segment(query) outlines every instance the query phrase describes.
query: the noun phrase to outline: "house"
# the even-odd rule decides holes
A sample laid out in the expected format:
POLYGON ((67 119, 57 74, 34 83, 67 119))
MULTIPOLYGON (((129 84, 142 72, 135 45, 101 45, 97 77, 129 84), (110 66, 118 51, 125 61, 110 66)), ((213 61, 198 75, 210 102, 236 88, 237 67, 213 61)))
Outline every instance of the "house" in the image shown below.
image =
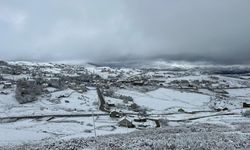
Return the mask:
POLYGON ((137 122, 146 122, 148 120, 145 118, 135 118, 134 121, 137 122))
POLYGON ((136 126, 132 123, 133 122, 129 120, 125 117, 124 117, 120 119, 118 123, 119 126, 130 128, 134 128, 136 126))
POLYGON ((7 89, 12 87, 12 84, 8 82, 7 82, 5 83, 4 84, 3 89, 7 89))
POLYGON ((250 108, 250 104, 249 104, 245 102, 243 104, 243 108, 250 108))
POLYGON ((143 86, 144 85, 144 81, 134 81, 131 83, 135 86, 143 86))
POLYGON ((110 107, 115 107, 115 104, 111 103, 107 103, 107 106, 110 107))
POLYGON ((113 118, 119 118, 123 115, 119 112, 115 111, 111 111, 110 113, 110 117, 113 118))

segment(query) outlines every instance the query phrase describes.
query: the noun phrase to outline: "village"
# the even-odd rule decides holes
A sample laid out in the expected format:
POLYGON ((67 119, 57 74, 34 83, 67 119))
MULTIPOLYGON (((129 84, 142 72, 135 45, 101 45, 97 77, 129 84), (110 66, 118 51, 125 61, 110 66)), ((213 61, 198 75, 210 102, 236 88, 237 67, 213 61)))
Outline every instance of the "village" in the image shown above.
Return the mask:
POLYGON ((78 65, 71 65, 51 63, 9 62, 0 61, 0 132, 8 132, 10 138, 0 142, 1 145, 12 143, 20 144, 23 140, 16 142, 11 140, 16 134, 29 133, 33 139, 39 140, 58 137, 63 138, 71 136, 90 137, 97 134, 102 135, 120 133, 126 133, 138 130, 145 130, 165 127, 166 126, 175 126, 197 122, 204 122, 211 121, 211 118, 232 116, 231 121, 221 119, 221 122, 229 124, 235 124, 234 119, 239 118, 250 122, 250 95, 249 91, 250 87, 250 76, 249 72, 240 74, 221 74, 214 71, 209 72, 195 68, 156 69, 158 68, 126 68, 98 67, 90 64, 78 65), (58 125, 64 126, 59 130, 58 125), (24 125, 19 126, 19 123, 24 123, 24 125))

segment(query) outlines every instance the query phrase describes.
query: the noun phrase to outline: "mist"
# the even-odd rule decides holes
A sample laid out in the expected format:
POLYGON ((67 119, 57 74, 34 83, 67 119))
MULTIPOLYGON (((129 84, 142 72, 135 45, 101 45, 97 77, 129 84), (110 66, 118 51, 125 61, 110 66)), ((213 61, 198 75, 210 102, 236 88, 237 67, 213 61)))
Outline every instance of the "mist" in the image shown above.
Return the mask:
POLYGON ((250 62, 250 16, 250 1, 246 0, 236 1, 238 0, 191 0, 187 1, 173 0, 157 0, 153 1, 149 0, 123 0, 119 1, 111 0, 100 1, 96 0, 76 0, 72 1, 60 0, 39 0, 35 1, 29 0, 24 1, 16 0, 10 0, 8 1, 0 1, 0 59, 9 60, 48 61, 79 60, 91 62, 127 61, 138 60, 144 61, 162 59, 160 60, 188 61, 193 62, 200 61, 204 61, 223 64, 245 64, 250 62))

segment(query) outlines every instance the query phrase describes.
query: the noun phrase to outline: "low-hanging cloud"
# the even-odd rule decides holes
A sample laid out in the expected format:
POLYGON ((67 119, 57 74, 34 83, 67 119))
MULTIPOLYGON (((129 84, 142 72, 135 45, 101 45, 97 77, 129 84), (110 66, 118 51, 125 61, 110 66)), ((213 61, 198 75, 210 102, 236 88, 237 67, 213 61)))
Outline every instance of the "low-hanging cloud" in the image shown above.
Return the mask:
POLYGON ((250 1, 246 0, 236 1, 238 0, 194 0, 184 1, 178 0, 140 0, 136 1, 132 0, 107 0, 103 1, 95 0, 76 0, 72 1, 60 0, 40 0, 36 1, 28 0, 25 1, 13 0, 7 1, 0 1, 0 59, 11 60, 57 61, 62 60, 83 60, 95 62, 112 61, 145 60, 163 59, 168 60, 203 61, 207 61, 232 64, 235 63, 248 63, 250 55, 250 8, 250 1))

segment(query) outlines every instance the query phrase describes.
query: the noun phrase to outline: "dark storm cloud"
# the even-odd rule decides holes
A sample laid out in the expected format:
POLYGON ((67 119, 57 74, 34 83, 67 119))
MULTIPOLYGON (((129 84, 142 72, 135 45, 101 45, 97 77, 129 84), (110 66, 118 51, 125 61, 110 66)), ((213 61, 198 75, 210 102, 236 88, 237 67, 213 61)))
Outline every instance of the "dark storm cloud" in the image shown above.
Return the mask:
POLYGON ((181 0, 126 0, 122 1, 110 0, 75 0, 70 2, 65 0, 39 0, 35 1, 29 0, 24 1, 14 0, 0 1, 0 59, 31 60, 47 61, 58 60, 81 60, 102 62, 107 61, 150 60, 155 59, 176 60, 197 61, 209 61, 221 63, 244 63, 249 62, 250 52, 250 8, 250 1, 246 0, 187 0, 189 1, 181 0))

